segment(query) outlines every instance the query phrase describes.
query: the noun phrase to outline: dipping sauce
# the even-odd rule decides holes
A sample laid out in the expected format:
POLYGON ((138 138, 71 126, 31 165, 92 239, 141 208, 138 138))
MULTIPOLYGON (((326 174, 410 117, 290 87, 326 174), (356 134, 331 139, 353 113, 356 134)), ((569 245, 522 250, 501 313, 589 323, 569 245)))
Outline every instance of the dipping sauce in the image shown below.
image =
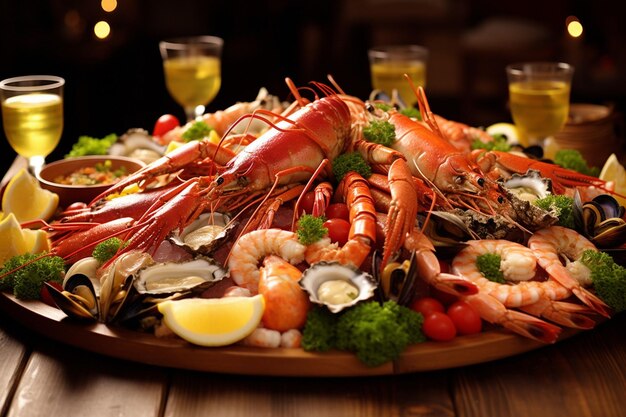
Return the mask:
POLYGON ((326 281, 320 285, 317 291, 319 300, 330 304, 343 304, 353 301, 358 295, 359 291, 357 287, 345 280, 337 279, 339 280, 332 280, 326 281))
POLYGON ((108 160, 103 163, 97 163, 93 166, 89 167, 82 167, 68 174, 54 178, 53 182, 66 185, 107 185, 116 183, 128 175, 125 167, 120 167, 116 169, 112 169, 112 162, 108 160))

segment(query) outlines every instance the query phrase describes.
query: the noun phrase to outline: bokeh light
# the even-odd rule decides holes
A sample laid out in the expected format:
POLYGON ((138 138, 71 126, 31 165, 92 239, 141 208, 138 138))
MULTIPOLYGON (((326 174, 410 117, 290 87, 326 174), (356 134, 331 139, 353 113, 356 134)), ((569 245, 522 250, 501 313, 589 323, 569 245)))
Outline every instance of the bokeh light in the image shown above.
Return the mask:
POLYGON ((94 29, 94 33, 99 39, 103 39, 107 38, 110 34, 111 28, 110 30, 110 25, 105 21, 100 21, 95 24, 94 29))
POLYGON ((581 36, 583 32, 583 27, 579 19, 574 16, 569 16, 566 20, 567 30, 568 34, 572 37, 577 38, 581 36))
POLYGON ((101 6, 103 10, 107 12, 111 12, 115 10, 117 6, 117 0, 101 0, 101 6))

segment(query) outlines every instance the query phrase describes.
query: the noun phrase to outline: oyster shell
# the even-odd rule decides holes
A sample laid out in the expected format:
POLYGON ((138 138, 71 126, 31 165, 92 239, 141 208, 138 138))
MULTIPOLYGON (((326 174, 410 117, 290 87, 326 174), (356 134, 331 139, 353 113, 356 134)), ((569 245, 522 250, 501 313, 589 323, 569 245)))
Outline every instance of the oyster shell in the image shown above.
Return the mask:
POLYGON ((502 186, 519 199, 532 202, 540 198, 543 198, 552 193, 552 184, 550 179, 542 177, 539 171, 535 170, 529 170, 524 174, 513 173, 510 178, 501 182, 502 186))
POLYGON ((182 292, 194 290, 203 290, 227 276, 227 272, 211 258, 202 257, 198 257, 194 260, 177 263, 170 262, 162 263, 158 263, 139 270, 135 275, 134 285, 139 294, 169 294, 177 292, 182 292))
POLYGON ((235 226, 235 223, 228 224, 231 219, 229 215, 222 213, 204 213, 186 227, 180 233, 176 232, 169 237, 169 241, 193 254, 197 253, 208 255, 223 243, 235 226))
POLYGON ((324 305, 333 313, 337 313, 348 307, 352 306, 373 296, 377 285, 376 280, 369 274, 351 267, 335 262, 320 262, 313 265, 304 272, 300 284, 303 289, 308 292, 310 300, 314 303, 324 305), (341 297, 336 297, 336 293, 340 293, 341 297), (333 286, 334 288, 327 289, 327 286, 333 286))
POLYGON ((109 148, 108 153, 112 155, 117 155, 126 156, 139 159, 148 164, 156 160, 165 154, 166 147, 155 142, 146 130, 139 128, 129 130, 123 135, 109 148))

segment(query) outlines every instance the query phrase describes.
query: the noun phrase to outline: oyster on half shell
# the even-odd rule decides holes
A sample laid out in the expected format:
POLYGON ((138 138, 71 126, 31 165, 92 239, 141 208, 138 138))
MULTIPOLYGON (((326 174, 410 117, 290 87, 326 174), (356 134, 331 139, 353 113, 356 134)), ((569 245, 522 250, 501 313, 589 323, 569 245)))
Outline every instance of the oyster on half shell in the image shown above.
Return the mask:
POLYGON ((134 285, 137 291, 141 294, 169 294, 177 292, 181 292, 204 289, 221 280, 228 275, 227 271, 210 258, 200 256, 192 260, 177 263, 173 262, 158 263, 139 270, 135 275, 134 285))
POLYGON ((203 213, 195 220, 183 229, 180 233, 176 232, 169 238, 170 242, 186 250, 191 253, 199 253, 204 255, 208 255, 218 247, 219 247, 233 229, 235 225, 234 223, 229 224, 231 218, 227 214, 219 213, 203 213))
POLYGON ((324 305, 333 313, 337 313, 348 307, 352 306, 373 296, 377 285, 376 280, 369 274, 336 262, 320 262, 313 265, 304 272, 300 284, 303 289, 308 292, 310 300, 314 303, 324 305))

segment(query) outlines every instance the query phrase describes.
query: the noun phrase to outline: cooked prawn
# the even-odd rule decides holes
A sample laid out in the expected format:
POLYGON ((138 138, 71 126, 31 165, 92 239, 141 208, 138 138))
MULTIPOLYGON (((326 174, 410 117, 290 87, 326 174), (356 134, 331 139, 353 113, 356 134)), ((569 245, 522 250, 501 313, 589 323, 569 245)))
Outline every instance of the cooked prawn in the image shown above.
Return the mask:
POLYGON ((295 233, 279 229, 260 229, 244 234, 236 241, 231 250, 228 262, 230 276, 236 284, 250 290, 253 295, 258 293, 258 285, 260 273, 259 269, 258 262, 268 255, 274 254, 279 256, 292 264, 297 264, 303 261, 306 247, 299 242, 295 233))
POLYGON ((582 286, 590 283, 589 279, 590 271, 578 261, 585 250, 597 250, 593 244, 577 232, 571 229, 559 226, 552 226, 535 232, 529 239, 529 248, 535 253, 538 263, 551 277, 569 290, 585 304, 598 313, 606 317, 610 317, 610 309, 603 301, 582 286), (561 258, 565 261, 565 265, 561 262, 561 258))
POLYGON ((559 327, 524 313, 508 309, 499 301, 496 298, 484 293, 480 292, 477 294, 462 297, 462 299, 474 307, 479 313, 482 319, 491 323, 500 325, 518 334, 546 343, 555 343, 561 331, 559 327))
POLYGON ((471 240, 467 242, 468 246, 461 250, 453 260, 452 265, 453 272, 466 278, 478 285, 483 293, 489 294, 508 307, 518 307, 539 302, 544 295, 551 300, 566 299, 571 293, 558 282, 550 279, 543 281, 532 281, 531 279, 535 276, 537 259, 532 250, 520 244, 505 240, 485 240, 471 240), (503 284, 491 281, 482 274, 476 264, 477 258, 481 255, 490 253, 499 255, 502 259, 500 268, 506 280, 512 282, 503 284))
POLYGON ((265 308, 262 319, 263 325, 267 328, 283 332, 292 329, 298 329, 304 326, 310 305, 309 297, 300 286, 299 281, 303 273, 297 268, 278 256, 271 255, 266 257, 260 270, 260 276, 258 284, 258 292, 265 298, 265 308))
POLYGON ((349 240, 341 247, 336 243, 331 243, 331 238, 325 237, 307 246, 305 254, 306 260, 310 265, 321 261, 335 261, 347 265, 353 265, 359 268, 371 250, 370 244, 365 241, 365 239, 357 237, 349 240))

